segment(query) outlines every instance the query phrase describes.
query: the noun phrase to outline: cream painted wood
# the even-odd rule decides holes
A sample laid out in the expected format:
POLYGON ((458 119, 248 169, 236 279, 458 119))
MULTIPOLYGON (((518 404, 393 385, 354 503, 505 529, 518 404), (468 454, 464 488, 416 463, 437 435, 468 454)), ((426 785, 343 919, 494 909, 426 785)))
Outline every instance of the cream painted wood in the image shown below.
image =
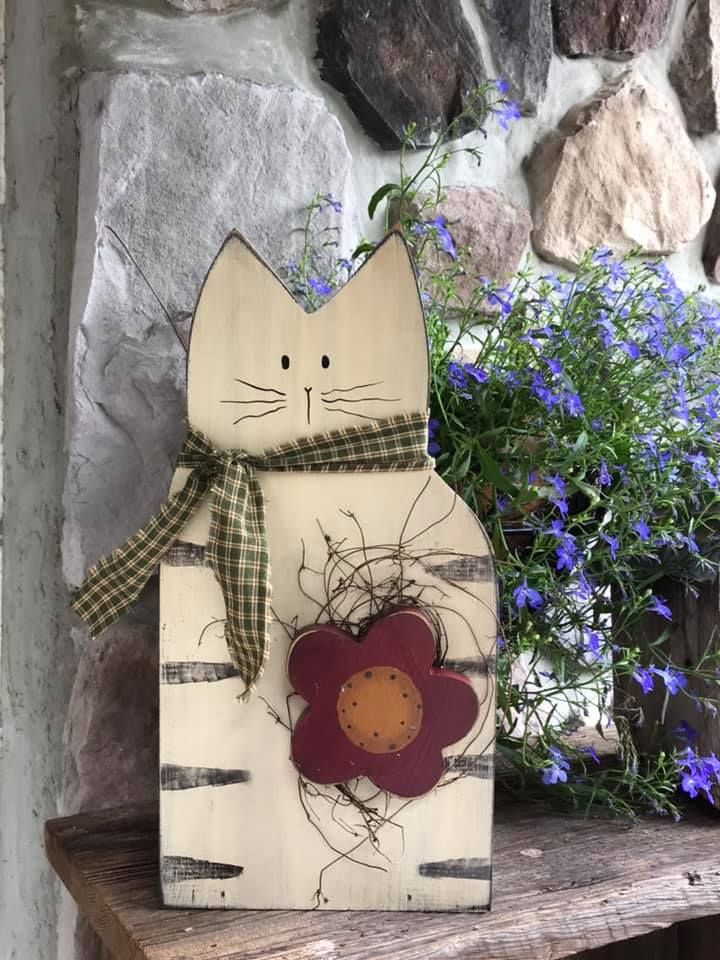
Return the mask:
MULTIPOLYGON (((161 683, 161 765, 245 772, 240 782, 161 791, 161 847, 166 905, 244 907, 417 910, 478 909, 490 905, 492 779, 481 753, 491 760, 494 724, 494 664, 496 594, 488 541, 476 518, 436 474, 429 472, 370 474, 259 474, 266 500, 274 617, 270 657, 256 689, 246 699, 238 677, 207 682, 161 683), (289 759, 290 733, 270 712, 287 717, 286 661, 293 629, 318 620, 323 589, 322 569, 327 557, 327 540, 361 548, 360 528, 371 561, 388 554, 387 546, 404 542, 403 574, 440 614, 448 639, 448 660, 464 662, 482 704, 478 723, 465 740, 446 751, 472 766, 473 774, 459 777, 451 768, 433 792, 415 800, 393 798, 373 846, 353 809, 340 812, 323 799, 310 800, 309 814, 300 801, 297 772, 289 759), (477 564, 446 566, 463 554, 486 560, 477 564), (297 582, 304 555, 307 570, 297 582)), ((423 319, 411 266, 402 239, 392 235, 344 289, 318 312, 307 316, 239 237, 232 236, 208 275, 197 307, 190 349, 188 400, 190 421, 221 447, 242 447, 255 451, 295 437, 396 412, 426 409, 427 361, 423 319), (249 410, 275 409, 275 404, 228 404, 225 400, 281 397, 283 410, 233 424, 249 410), (338 397, 385 397, 351 404, 321 402, 338 397), (372 388, 348 391, 361 383, 372 388)), ((178 662, 223 663, 229 659, 222 629, 224 606, 220 589, 207 566, 161 564, 161 671, 178 662)), ((180 540, 201 545, 208 539, 209 509, 205 502, 187 526, 180 540)), ((399 572, 392 558, 372 564, 376 583, 399 572)), ((296 696, 290 703, 291 719, 297 719, 304 705, 296 696)), ((178 470, 172 489, 182 487, 186 472, 178 470)), ((377 791, 367 782, 368 798, 377 791)))

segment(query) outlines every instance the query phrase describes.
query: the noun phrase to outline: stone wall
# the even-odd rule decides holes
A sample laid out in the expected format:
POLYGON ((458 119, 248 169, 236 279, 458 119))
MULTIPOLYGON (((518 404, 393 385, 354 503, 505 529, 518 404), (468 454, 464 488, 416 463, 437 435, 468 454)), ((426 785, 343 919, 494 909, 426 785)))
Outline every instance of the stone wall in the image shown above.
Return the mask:
POLYGON ((98 947, 43 867, 40 822, 55 812, 155 797, 157 602, 151 587, 132 615, 97 642, 65 618, 66 589, 77 584, 90 563, 138 526, 163 497, 182 432, 184 354, 161 308, 122 244, 126 245, 170 316, 185 331, 200 281, 225 233, 238 226, 276 268, 294 254, 301 207, 315 191, 330 192, 344 203, 339 240, 346 251, 361 234, 377 235, 364 213, 368 197, 397 170, 397 145, 404 123, 418 119, 420 143, 430 140, 439 116, 451 116, 467 86, 487 77, 506 77, 523 115, 506 133, 492 122, 481 167, 460 156, 448 168, 449 196, 443 209, 459 241, 472 244, 478 274, 505 278, 529 255, 536 265, 571 268, 590 243, 663 254, 686 287, 720 279, 720 214, 713 212, 720 158, 717 46, 720 41, 720 0, 341 0, 44 0, 8 0, 8 149, 6 409, 6 568, 2 720, 6 739, 0 787, 0 952, 16 960, 68 960, 98 956, 98 947))

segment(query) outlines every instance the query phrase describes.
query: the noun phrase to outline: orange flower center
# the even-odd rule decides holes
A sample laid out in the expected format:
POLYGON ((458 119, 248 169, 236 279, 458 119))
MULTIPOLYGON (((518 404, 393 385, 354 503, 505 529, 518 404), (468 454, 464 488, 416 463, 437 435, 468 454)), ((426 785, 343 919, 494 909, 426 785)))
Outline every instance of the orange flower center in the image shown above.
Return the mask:
POLYGON ((397 668, 388 666, 376 666, 353 674, 341 688, 337 702, 337 714, 340 725, 347 737, 355 746, 374 754, 388 753, 398 751, 409 745, 418 735, 422 722, 422 698, 419 691, 409 676, 397 668))

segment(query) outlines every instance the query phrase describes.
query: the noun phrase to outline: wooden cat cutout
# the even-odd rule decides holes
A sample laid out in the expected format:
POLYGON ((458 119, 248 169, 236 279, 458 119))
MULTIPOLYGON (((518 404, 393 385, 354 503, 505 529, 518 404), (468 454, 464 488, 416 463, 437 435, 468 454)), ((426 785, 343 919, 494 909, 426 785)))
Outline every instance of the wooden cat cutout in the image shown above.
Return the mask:
MULTIPOLYGON (((472 512, 432 470, 371 473, 258 473, 265 498, 273 596, 272 640, 268 661, 255 689, 246 697, 223 637, 224 601, 216 579, 203 560, 210 520, 207 502, 201 506, 161 565, 161 877, 164 904, 176 907, 307 908, 397 910, 477 910, 490 906, 496 590, 489 540, 472 512), (295 633, 309 624, 344 618, 351 624, 379 612, 385 603, 421 604, 437 622, 444 665, 469 677, 480 703, 478 718, 469 735, 444 751, 445 773, 436 789, 412 799, 385 794, 364 779, 345 787, 315 785, 300 775, 290 759, 291 730, 306 706, 288 681, 287 658, 295 633)), ((195 310, 188 360, 188 420, 218 447, 258 453, 289 440, 398 414, 428 410, 428 358, 424 320, 411 259, 401 236, 392 233, 344 288, 314 313, 306 313, 241 236, 230 234, 207 275, 195 310)), ((189 471, 177 470, 171 490, 181 489, 189 471)))

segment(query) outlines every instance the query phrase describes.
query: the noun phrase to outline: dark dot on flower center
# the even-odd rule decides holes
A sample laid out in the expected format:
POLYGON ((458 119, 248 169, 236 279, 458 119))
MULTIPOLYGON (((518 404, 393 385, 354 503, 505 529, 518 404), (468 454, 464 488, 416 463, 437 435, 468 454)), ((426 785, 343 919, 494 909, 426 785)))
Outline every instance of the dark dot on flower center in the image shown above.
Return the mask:
POLYGON ((366 677, 364 678, 370 679, 372 676, 372 671, 366 671, 364 675, 366 677))
POLYGON ((360 741, 359 744, 360 747, 364 747, 365 746, 364 741, 360 741))
POLYGON ((405 725, 405 721, 403 720, 401 720, 400 723, 401 725, 405 725))
POLYGON ((353 683, 349 682, 345 684, 347 688, 352 688, 352 684, 353 683))
POLYGON ((351 724, 347 724, 346 729, 352 729, 352 725, 351 724))
POLYGON ((393 743, 389 745, 389 749, 391 750, 395 750, 397 745, 393 743))
POLYGON ((373 736, 376 738, 379 737, 379 733, 378 732, 374 732, 373 736))
POLYGON ((402 694, 403 698, 408 698, 409 694, 406 692, 405 692, 402 694))
POLYGON ((390 680, 395 680, 397 675, 393 673, 394 674, 390 674, 390 680))
POLYGON ((357 705, 357 701, 353 701, 352 704, 353 707, 356 707, 357 705))
POLYGON ((417 709, 420 710, 422 709, 422 706, 419 702, 416 706, 417 709))

